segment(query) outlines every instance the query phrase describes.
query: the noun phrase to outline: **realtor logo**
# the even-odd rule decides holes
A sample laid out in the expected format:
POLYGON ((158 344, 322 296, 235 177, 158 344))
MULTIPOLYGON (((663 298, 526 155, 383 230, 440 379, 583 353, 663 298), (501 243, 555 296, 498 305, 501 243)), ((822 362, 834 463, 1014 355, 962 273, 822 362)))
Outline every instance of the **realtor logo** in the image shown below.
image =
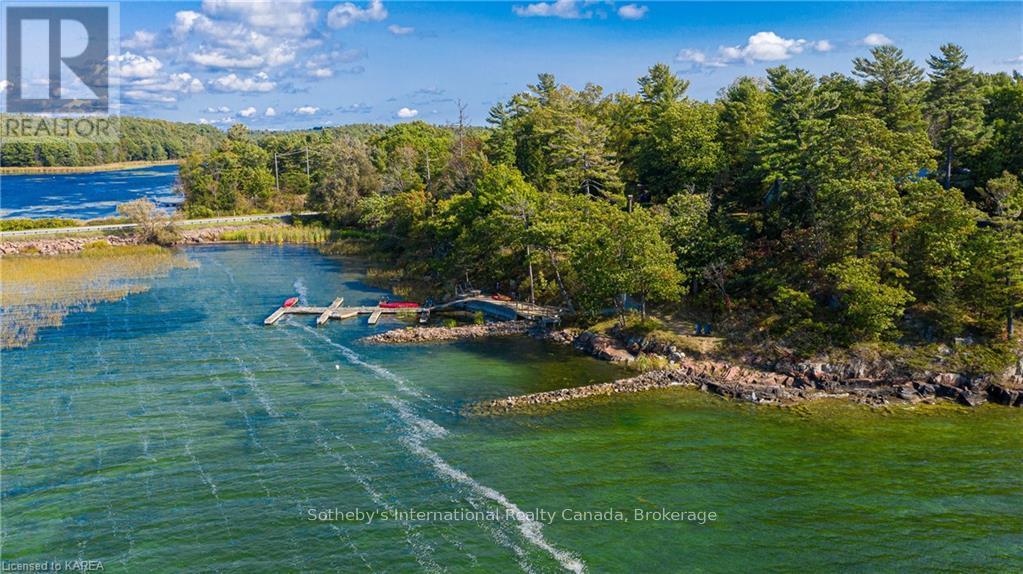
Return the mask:
POLYGON ((80 6, 34 4, 26 6, 4 6, 4 18, 6 85, 6 112, 15 113, 93 114, 109 112, 110 104, 109 62, 111 24, 109 6, 93 5, 80 6))

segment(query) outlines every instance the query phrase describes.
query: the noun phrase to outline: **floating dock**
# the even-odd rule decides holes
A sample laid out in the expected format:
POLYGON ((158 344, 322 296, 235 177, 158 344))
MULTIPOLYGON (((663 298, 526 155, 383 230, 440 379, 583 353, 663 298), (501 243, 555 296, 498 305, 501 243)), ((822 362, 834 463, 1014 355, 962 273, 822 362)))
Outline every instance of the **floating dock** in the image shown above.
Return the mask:
POLYGON ((316 321, 317 326, 325 324, 329 319, 333 312, 339 308, 342 305, 344 298, 340 297, 335 299, 332 303, 324 312, 320 314, 316 321))
POLYGON ((499 320, 525 319, 530 320, 547 320, 558 318, 559 309, 510 301, 495 300, 484 296, 474 296, 458 299, 431 307, 403 308, 372 306, 343 306, 344 298, 339 296, 327 307, 302 306, 280 307, 264 319, 264 325, 272 325, 278 322, 284 315, 291 314, 317 315, 316 326, 327 324, 330 319, 345 320, 361 315, 369 315, 368 324, 375 325, 383 315, 418 315, 420 324, 427 322, 432 312, 450 309, 459 309, 473 312, 479 311, 499 320))

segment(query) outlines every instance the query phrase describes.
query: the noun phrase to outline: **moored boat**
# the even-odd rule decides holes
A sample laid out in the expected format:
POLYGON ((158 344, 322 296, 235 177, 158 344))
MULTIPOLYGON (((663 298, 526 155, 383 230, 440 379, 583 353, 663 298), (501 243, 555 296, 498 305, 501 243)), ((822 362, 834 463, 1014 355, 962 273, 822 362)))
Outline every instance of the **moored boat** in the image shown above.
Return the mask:
POLYGON ((379 307, 384 308, 419 308, 420 306, 418 303, 406 301, 394 301, 392 302, 383 302, 379 303, 379 307))
POLYGON ((287 299, 283 302, 283 307, 291 307, 295 305, 299 301, 299 297, 291 297, 287 299))

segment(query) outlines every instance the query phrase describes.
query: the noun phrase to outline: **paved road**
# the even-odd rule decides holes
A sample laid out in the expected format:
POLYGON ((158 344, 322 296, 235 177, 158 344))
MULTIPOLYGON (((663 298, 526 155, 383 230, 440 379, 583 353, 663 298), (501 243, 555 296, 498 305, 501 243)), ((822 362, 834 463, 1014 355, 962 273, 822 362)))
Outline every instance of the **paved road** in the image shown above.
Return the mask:
MULTIPOLYGON (((0 239, 11 237, 41 235, 58 235, 83 232, 124 230, 134 228, 136 224, 127 223, 123 224, 96 225, 61 228, 35 229, 15 231, 0 232, 0 239)), ((219 217, 211 218, 182 220, 177 224, 184 226, 239 223, 264 220, 283 220, 292 217, 292 213, 274 213, 270 214, 219 217)), ((298 215, 305 216, 318 215, 320 212, 303 212, 298 215)))

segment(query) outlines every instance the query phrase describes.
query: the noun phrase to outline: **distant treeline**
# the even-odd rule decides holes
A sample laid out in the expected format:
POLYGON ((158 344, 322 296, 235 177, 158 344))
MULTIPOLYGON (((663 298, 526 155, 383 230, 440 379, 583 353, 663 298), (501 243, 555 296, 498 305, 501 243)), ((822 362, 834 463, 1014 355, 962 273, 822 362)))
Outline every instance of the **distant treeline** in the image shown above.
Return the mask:
POLYGON ((574 89, 543 73, 535 84, 492 108, 487 131, 414 122, 392 126, 360 139, 337 129, 253 135, 236 125, 213 152, 193 155, 181 167, 187 209, 193 216, 287 208, 321 209, 336 224, 374 230, 408 275, 450 287, 455 282, 492 286, 592 315, 614 307, 622 316, 632 302, 665 304, 720 326, 731 324, 752 343, 807 350, 886 341, 933 343, 969 337, 1005 347, 1023 298, 1023 76, 975 72, 960 46, 944 45, 921 66, 890 45, 853 60, 853 73, 820 76, 784 65, 768 69, 764 77, 740 77, 709 103, 688 97, 688 82, 662 63, 651 67, 634 92, 606 93, 594 83, 574 89))
MULTIPOLYGON (((0 165, 7 167, 57 166, 87 166, 130 161, 158 161, 182 159, 195 152, 207 152, 216 147, 224 137, 223 132, 212 126, 130 117, 117 118, 119 137, 117 143, 96 143, 57 137, 28 141, 3 141, 0 145, 0 165)), ((5 115, 5 119, 17 117, 5 115)))

